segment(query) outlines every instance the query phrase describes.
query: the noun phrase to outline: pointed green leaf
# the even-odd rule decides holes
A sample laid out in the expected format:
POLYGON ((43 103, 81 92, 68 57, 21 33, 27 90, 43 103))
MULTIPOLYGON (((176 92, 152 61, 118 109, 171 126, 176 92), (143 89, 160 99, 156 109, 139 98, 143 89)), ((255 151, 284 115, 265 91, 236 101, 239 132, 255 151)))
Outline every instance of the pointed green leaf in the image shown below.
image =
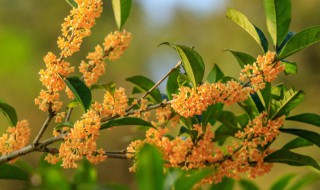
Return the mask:
MULTIPOLYGON (((139 89, 140 91, 144 93, 151 89, 155 84, 153 81, 146 77, 144 76, 139 75, 131 77, 125 79, 135 85, 135 87, 139 89)), ((160 93, 159 89, 154 89, 147 97, 154 103, 158 103, 162 102, 161 94, 160 93)))
POLYGON ((71 77, 65 78, 65 80, 64 81, 69 88, 72 92, 75 97, 75 98, 81 105, 84 110, 85 111, 86 111, 90 108, 92 99, 91 92, 90 90, 82 80, 78 77, 74 76, 75 77, 71 77))
POLYGON ((217 82, 222 79, 223 79, 224 75, 223 73, 217 64, 215 64, 209 73, 207 77, 207 81, 211 83, 213 83, 217 82))
POLYGON ((264 35, 261 30, 252 24, 244 14, 236 10, 229 8, 228 8, 226 16, 245 30, 251 35, 260 46, 264 52, 267 52, 268 48, 268 43, 265 36, 264 35))
POLYGON ((303 49, 316 43, 320 41, 320 26, 314 26, 303 30, 292 37, 291 37, 288 41, 284 46, 282 50, 279 55, 279 59, 282 59, 287 57, 303 49))
POLYGON ((293 37, 296 33, 289 31, 286 37, 282 42, 278 48, 276 50, 277 55, 281 52, 284 46, 288 41, 291 37, 293 37))
POLYGON ((190 79, 187 75, 180 73, 179 74, 177 78, 177 82, 179 87, 184 86, 188 86, 190 87, 189 83, 190 85, 190 79))
POLYGON ((293 129, 281 128, 280 131, 286 133, 292 134, 298 136, 307 140, 313 143, 317 146, 320 147, 320 134, 316 133, 316 132, 300 129, 293 129))
POLYGON ((248 97, 245 101, 241 102, 238 102, 238 104, 250 117, 250 119, 254 119, 259 113, 259 111, 256 106, 256 105, 251 97, 252 96, 248 96, 248 97))
POLYGON ((162 190, 163 188, 164 175, 163 172, 163 161, 162 156, 159 150, 155 147, 148 144, 145 144, 141 149, 138 154, 137 171, 136 175, 137 179, 138 187, 139 190, 162 190))
POLYGON ((234 57, 235 57, 239 64, 241 68, 244 68, 244 66, 250 64, 248 65, 252 65, 256 60, 255 58, 248 54, 241 52, 229 50, 225 50, 231 52, 234 57))
POLYGON ((175 184, 175 188, 173 189, 180 189, 182 190, 193 189, 193 186, 198 182, 199 182, 207 176, 212 173, 212 170, 208 169, 210 168, 205 168, 207 169, 196 170, 192 172, 191 172, 187 175, 185 175, 177 180, 175 184))
POLYGON ((79 165, 78 166, 74 174, 73 179, 75 183, 79 186, 84 186, 89 187, 88 184, 91 185, 95 185, 97 181, 97 172, 95 168, 87 159, 83 159, 79 165))
POLYGON ((318 163, 312 158, 308 156, 292 152, 288 150, 281 149, 281 150, 276 151, 264 158, 264 161, 269 162, 285 163, 286 164, 296 166, 311 166, 319 170, 320 170, 320 167, 318 163))
POLYGON ((204 75, 205 67, 204 63, 201 56, 192 48, 186 46, 180 45, 175 45, 168 42, 163 43, 159 45, 163 45, 162 44, 168 45, 174 48, 178 53, 182 62, 183 67, 190 79, 194 87, 198 86, 202 81, 204 75))
POLYGON ((238 128, 238 121, 236 117, 232 112, 228 111, 222 111, 218 110, 215 114, 214 117, 215 119, 223 124, 229 128, 233 130, 237 130, 238 128))
POLYGON ((154 127, 150 122, 143 120, 139 118, 131 117, 122 117, 124 118, 119 118, 111 120, 110 120, 106 122, 101 125, 100 130, 109 128, 117 126, 134 125, 144 126, 149 127, 154 127))
POLYGON ((70 5, 74 8, 78 8, 78 6, 76 2, 74 1, 76 0, 66 0, 69 4, 70 5))
POLYGON ((73 128, 74 124, 73 122, 69 121, 67 122, 65 122, 61 123, 55 127, 55 130, 59 130, 66 126, 72 128, 73 128))
POLYGON ((119 30, 121 30, 127 19, 129 17, 132 3, 132 0, 112 0, 112 6, 116 23, 119 30))
POLYGON ((281 62, 285 65, 285 69, 284 72, 286 75, 293 74, 297 74, 297 68, 298 70, 297 64, 293 62, 288 62, 285 61, 281 62))
POLYGON ((214 117, 214 116, 217 111, 221 111, 223 108, 223 104, 220 103, 216 103, 216 104, 208 106, 208 107, 202 114, 202 126, 206 127, 209 122, 212 126, 214 125, 216 121, 214 117))
POLYGON ((279 47, 281 43, 285 38, 288 32, 289 32, 289 28, 291 20, 291 0, 280 0, 282 1, 274 0, 264 0, 264 5, 267 22, 267 24, 268 30, 273 40, 275 47, 279 47))
POLYGON ((225 177, 224 177, 221 182, 215 184, 215 183, 212 184, 210 188, 210 190, 233 190, 235 180, 231 178, 225 177))
POLYGON ((246 127, 249 122, 250 118, 248 114, 246 113, 244 113, 236 116, 239 123, 242 129, 246 127))
POLYGON ((252 182, 248 180, 242 179, 239 181, 241 187, 242 187, 243 190, 259 190, 258 186, 252 182))
POLYGON ((320 115, 312 113, 305 113, 301 114, 292 116, 286 118, 286 120, 290 120, 300 122, 309 124, 320 127, 320 115))
POLYGON ((274 182, 270 188, 270 190, 282 190, 286 189, 286 188, 291 180, 297 175, 295 174, 287 174, 281 177, 275 182, 274 182))
POLYGON ((286 150, 297 148, 309 146, 313 145, 314 144, 309 141, 303 138, 299 137, 298 137, 294 139, 289 142, 282 147, 282 149, 288 149, 286 150))
POLYGON ((319 181, 319 175, 317 174, 308 174, 306 175, 305 175, 301 178, 295 181, 288 189, 289 190, 302 190, 306 189, 305 187, 317 181, 319 181))
POLYGON ((5 102, 0 101, 0 113, 1 111, 8 120, 11 126, 16 126, 18 119, 17 113, 16 112, 14 108, 8 104, 4 103, 5 102))
POLYGON ((4 163, 0 165, 0 179, 10 179, 21 180, 28 181, 29 179, 29 177, 27 173, 23 170, 16 166, 5 163, 4 163))
POLYGON ((270 119, 274 120, 275 119, 283 115, 288 115, 291 110, 304 100, 304 92, 300 90, 299 91, 295 91, 291 89, 284 93, 284 97, 281 100, 277 101, 273 100, 272 104, 271 105, 271 115, 270 119))
POLYGON ((178 94, 179 85, 178 82, 178 77, 180 73, 180 71, 181 70, 177 69, 175 70, 171 73, 170 74, 167 81, 166 89, 169 100, 173 99, 172 98, 172 94, 178 94))
POLYGON ((113 93, 115 92, 115 88, 116 86, 114 82, 109 82, 111 83, 101 84, 93 84, 90 88, 90 90, 102 89, 111 92, 109 93, 113 93))
POLYGON ((255 94, 250 94, 250 96, 259 112, 259 113, 263 113, 261 112, 265 111, 265 108, 263 104, 262 97, 259 97, 258 93, 253 93, 255 94))

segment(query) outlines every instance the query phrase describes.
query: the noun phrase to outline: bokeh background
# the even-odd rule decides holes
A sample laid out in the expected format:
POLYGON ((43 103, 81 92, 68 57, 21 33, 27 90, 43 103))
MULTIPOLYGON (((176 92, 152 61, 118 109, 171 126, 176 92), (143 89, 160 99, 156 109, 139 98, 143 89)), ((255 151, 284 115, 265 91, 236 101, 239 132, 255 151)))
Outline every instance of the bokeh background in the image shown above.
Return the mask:
MULTIPOLYGON (((145 75, 157 82, 178 60, 178 56, 171 48, 164 46, 157 47, 160 43, 168 41, 173 43, 194 46, 204 59, 208 72, 215 63, 227 74, 237 78, 240 68, 231 54, 222 50, 227 49, 246 52, 256 57, 261 52, 254 40, 245 32, 225 17, 226 8, 231 7, 244 12, 252 22, 266 32, 262 1, 232 0, 134 0, 130 16, 124 28, 133 33, 133 40, 131 46, 118 61, 107 63, 106 75, 99 81, 106 82, 116 81, 117 86, 124 86, 127 90, 128 95, 132 87, 124 79, 134 75, 145 75)), ((39 80, 38 70, 45 67, 42 58, 49 51, 58 53, 56 40, 60 32, 60 25, 68 14, 71 7, 63 0, 32 0, 24 1, 0 0, 0 99, 4 100, 15 108, 18 113, 19 119, 27 119, 31 123, 33 138, 47 116, 34 105, 34 100, 42 87, 39 80)), ((293 86, 297 89, 303 89, 306 93, 305 101, 293 113, 311 112, 320 114, 320 84, 320 44, 308 48, 290 58, 290 60, 297 62, 299 67, 297 75, 289 76, 281 76, 279 80, 283 81, 288 87, 293 86)), ((96 44, 101 44, 105 35, 116 29, 110 1, 104 0, 104 11, 92 31, 92 36, 84 40, 81 51, 75 54, 69 61, 74 65, 78 64, 96 44)), ((292 0, 292 19, 291 30, 297 32, 306 27, 320 24, 320 1, 316 0, 301 1, 297 0, 292 0)), ((97 166, 99 183, 120 183, 129 185, 134 190, 134 175, 128 172, 131 161, 110 159, 97 166)), ((102 132, 100 145, 108 150, 124 150, 130 139, 142 133, 135 128, 119 128, 111 131, 102 132)), ((272 181, 282 174, 292 172, 302 175, 309 173, 310 169, 275 164, 273 171, 269 174, 254 180, 263 189, 267 189, 272 181)), ((26 182, 0 180, 0 189, 24 189, 26 182)), ((33 167, 37 167, 41 153, 33 153, 24 157, 33 167)), ((297 150, 311 155, 320 161, 320 151, 315 147, 311 147, 304 150, 297 150)), ((0 116, 0 133, 4 132, 8 125, 4 117, 0 116)), ((291 139, 290 135, 284 135, 277 141, 276 146, 291 139)), ((304 125, 306 129, 319 130, 312 126, 304 125)), ((76 110, 73 120, 77 118, 81 110, 76 110)), ((318 189, 319 182, 308 189, 318 189)), ((297 124, 288 123, 286 126, 297 127, 297 124)), ((52 135, 49 129, 44 138, 52 135)), ((73 170, 68 170, 65 174, 71 174, 73 170)), ((164 84, 160 88, 164 93, 164 84)), ((99 93, 94 96, 100 98, 99 93)), ((232 108, 233 110, 238 111, 236 107, 232 108)))

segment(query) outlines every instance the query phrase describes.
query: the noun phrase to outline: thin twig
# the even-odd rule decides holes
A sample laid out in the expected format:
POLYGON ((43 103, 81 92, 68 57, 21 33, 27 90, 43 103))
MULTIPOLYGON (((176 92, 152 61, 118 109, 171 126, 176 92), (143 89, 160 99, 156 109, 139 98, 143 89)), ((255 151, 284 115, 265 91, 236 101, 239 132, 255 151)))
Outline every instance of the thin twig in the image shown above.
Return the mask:
POLYGON ((73 108, 69 108, 69 109, 66 116, 65 121, 65 122, 69 122, 71 115, 71 114, 73 110, 73 108))
POLYGON ((25 147, 15 151, 11 153, 0 157, 0 164, 7 162, 20 156, 25 155, 29 153, 43 148, 53 143, 63 140, 64 135, 60 135, 60 136, 55 137, 47 139, 47 140, 40 142, 36 144, 31 144, 25 147))
POLYGON ((34 146, 38 146, 36 145, 38 144, 40 139, 47 128, 50 122, 54 116, 54 114, 53 113, 49 111, 49 114, 47 118, 43 124, 38 134, 34 140, 33 143, 34 146))

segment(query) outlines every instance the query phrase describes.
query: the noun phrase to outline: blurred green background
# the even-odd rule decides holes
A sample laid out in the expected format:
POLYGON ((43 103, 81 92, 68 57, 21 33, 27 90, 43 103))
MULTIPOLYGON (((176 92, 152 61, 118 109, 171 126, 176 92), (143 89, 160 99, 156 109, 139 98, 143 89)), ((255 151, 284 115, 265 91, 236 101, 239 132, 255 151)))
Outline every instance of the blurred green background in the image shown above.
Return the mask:
MULTIPOLYGON (((166 41, 195 47, 205 61, 208 72, 214 64, 218 64, 226 75, 238 77, 240 68, 231 54, 222 50, 227 49, 246 52, 256 57, 261 52, 258 46, 250 36, 233 23, 225 18, 226 7, 232 7, 245 13, 252 22, 266 32, 262 1, 230 0, 134 0, 130 16, 124 28, 133 33, 132 43, 120 60, 107 63, 106 74, 100 81, 105 82, 113 81, 127 89, 127 95, 131 91, 131 87, 124 79, 128 77, 143 74, 155 81, 159 80, 178 60, 176 53, 166 46, 156 47, 161 43, 166 41)), ((20 120, 27 119, 31 125, 33 138, 47 115, 34 106, 34 100, 42 87, 38 78, 38 72, 44 65, 42 58, 49 50, 58 54, 56 40, 60 33, 60 26, 71 8, 64 0, 32 0, 24 1, 0 0, 0 98, 16 108, 20 120)), ((315 45, 291 57, 290 60, 298 63, 298 74, 293 76, 281 76, 279 80, 284 82, 288 87, 293 86, 297 89, 302 89, 307 93, 305 101, 293 113, 311 112, 320 114, 319 86, 320 78, 320 45, 315 45)), ((104 0, 104 12, 93 29, 91 37, 85 39, 81 50, 68 60, 74 65, 78 64, 95 45, 102 42, 105 35, 116 29, 110 1, 104 0)), ((292 19, 291 30, 297 32, 306 27, 320 24, 320 1, 316 0, 301 1, 292 0, 292 19)), ((97 166, 99 183, 121 183, 134 187, 133 175, 127 171, 132 161, 107 159, 107 161, 97 166)), ((136 128, 119 128, 109 131, 102 131, 100 146, 108 150, 119 150, 124 149, 131 139, 141 133, 136 128)), ((293 167, 276 164, 271 173, 255 180, 262 189, 267 189, 271 181, 287 172, 294 172, 303 175, 311 170, 305 168, 293 167)), ((0 187, 7 189, 23 189, 26 184, 22 182, 0 180, 0 187)), ((34 168, 38 165, 41 153, 33 153, 24 157, 34 168)), ((320 153, 316 147, 301 150, 320 160, 320 153)), ((8 125, 5 119, 0 117, 0 133, 4 132, 8 125)), ((288 135, 282 135, 276 144, 293 138, 288 135)), ((51 130, 47 130, 45 137, 51 137, 51 130)), ((81 110, 74 115, 73 119, 77 118, 81 110)), ((309 189, 316 189, 318 183, 309 189)), ((240 110, 232 106, 232 110, 240 110)), ((164 92, 163 84, 160 89, 164 92)), ((72 173, 69 169, 66 174, 72 173)))

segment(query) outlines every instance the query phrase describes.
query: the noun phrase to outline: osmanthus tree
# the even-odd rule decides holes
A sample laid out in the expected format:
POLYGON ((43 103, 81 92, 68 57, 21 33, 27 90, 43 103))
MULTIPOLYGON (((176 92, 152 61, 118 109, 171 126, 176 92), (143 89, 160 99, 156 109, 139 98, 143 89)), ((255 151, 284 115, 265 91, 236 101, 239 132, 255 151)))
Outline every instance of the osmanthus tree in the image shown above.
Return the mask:
MULTIPOLYGON (((288 60, 289 56, 315 43, 320 41, 320 26, 314 26, 295 33, 290 31, 291 11, 291 0, 264 0, 264 5, 268 31, 272 40, 270 46, 264 33, 239 11, 232 9, 227 9, 227 17, 251 35, 261 48, 261 54, 256 58, 243 52, 228 50, 236 59, 241 67, 239 78, 227 77, 216 64, 205 77, 205 65, 201 57, 194 48, 165 42, 159 45, 171 47, 180 56, 180 60, 162 79, 155 83, 147 77, 138 75, 125 79, 134 86, 130 96, 124 88, 112 83, 105 84, 98 78, 105 73, 106 61, 119 59, 124 50, 130 45, 131 33, 122 29, 131 9, 131 0, 112 0, 115 19, 119 29, 107 35, 101 45, 97 45, 80 64, 69 63, 68 59, 79 50, 83 39, 91 34, 91 29, 102 12, 102 0, 66 0, 71 6, 71 12, 64 20, 57 42, 60 52, 48 52, 44 57, 45 68, 39 72, 43 87, 35 101, 41 111, 48 115, 35 139, 30 140, 29 122, 25 120, 18 121, 15 109, 5 102, 0 102, 0 109, 8 119, 10 126, 0 138, 0 178, 28 180, 30 176, 14 163, 20 156, 34 152, 43 152, 45 161, 63 168, 73 168, 82 167, 93 170, 89 163, 96 164, 111 158, 132 159, 134 164, 129 171, 137 171, 139 189, 187 189, 199 187, 204 184, 213 184, 212 189, 231 189, 236 178, 245 189, 257 189, 250 181, 239 178, 245 173, 251 179, 270 172, 274 162, 298 166, 309 166, 318 171, 320 167, 317 161, 311 157, 294 152, 292 149, 314 145, 320 147, 320 135, 316 131, 294 128, 286 125, 287 120, 305 123, 320 127, 320 115, 312 113, 303 113, 291 116, 289 112, 304 100, 304 91, 286 87, 285 84, 271 84, 281 74, 296 74, 297 64, 288 60), (125 125, 148 126, 144 139, 132 141, 124 151, 109 151, 97 144, 99 131, 125 125), (272 149, 272 143, 283 133, 294 135, 295 139, 288 142, 279 150, 272 149), (83 115, 76 120, 70 120, 73 110, 77 105, 83 108, 83 115), (243 109, 243 113, 237 114, 223 109, 227 106, 237 104, 243 109), (94 100, 90 92, 95 90, 103 90, 105 94, 102 101, 94 100), (45 132, 52 133, 47 127, 53 122, 57 123, 53 129, 53 138, 41 139, 45 132), (157 87, 167 79, 165 93, 161 93, 157 87), (63 102, 60 97, 65 93, 71 101, 63 102), (81 76, 73 74, 77 66, 81 76), (51 144, 58 144, 60 148, 53 148, 51 144), (84 164, 78 165, 84 159, 84 164)), ((271 189, 283 189, 295 175, 289 174, 274 184, 271 189)), ((88 173, 81 170, 75 175, 75 179, 89 180, 88 173)), ((300 187, 298 181, 294 187, 300 187)), ((49 168, 48 164, 41 163, 49 168)))

